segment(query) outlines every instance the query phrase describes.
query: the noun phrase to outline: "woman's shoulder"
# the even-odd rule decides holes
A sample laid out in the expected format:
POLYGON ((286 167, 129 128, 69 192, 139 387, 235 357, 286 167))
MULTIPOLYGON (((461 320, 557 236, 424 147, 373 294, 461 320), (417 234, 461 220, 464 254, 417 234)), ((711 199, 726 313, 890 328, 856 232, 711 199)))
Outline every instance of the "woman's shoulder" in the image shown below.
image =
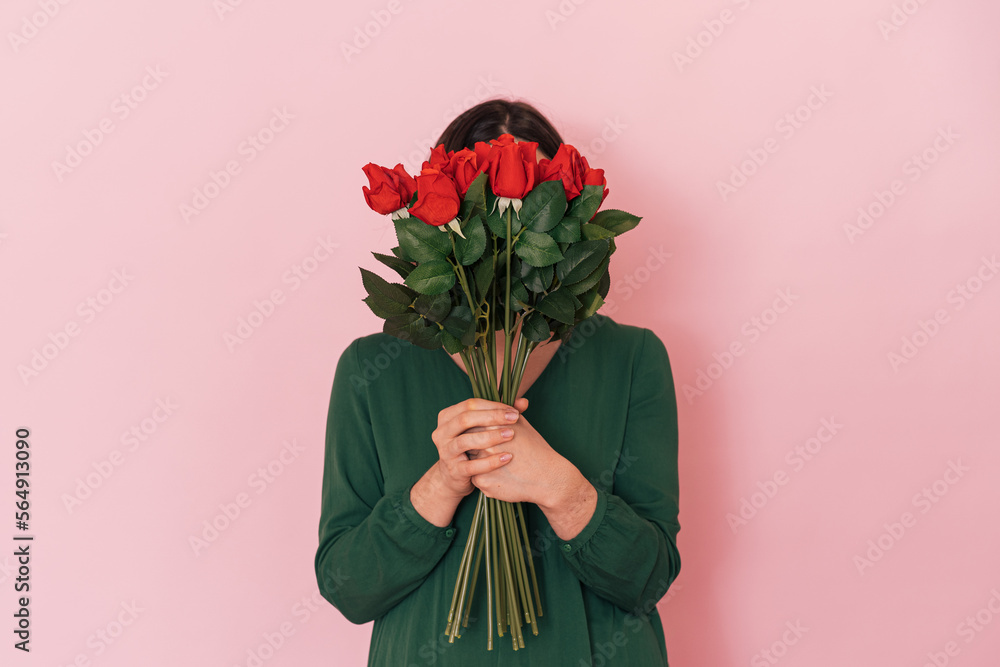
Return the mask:
POLYGON ((649 328, 618 322, 608 315, 597 313, 575 326, 570 337, 563 344, 576 349, 580 348, 592 340, 598 343, 594 347, 605 353, 614 350, 631 354, 641 352, 646 346, 663 347, 663 343, 657 334, 649 328))
POLYGON ((345 365, 361 370, 368 370, 370 373, 372 368, 384 370, 397 359, 404 358, 427 351, 409 342, 382 332, 377 332, 356 337, 347 346, 341 354, 339 365, 345 365))

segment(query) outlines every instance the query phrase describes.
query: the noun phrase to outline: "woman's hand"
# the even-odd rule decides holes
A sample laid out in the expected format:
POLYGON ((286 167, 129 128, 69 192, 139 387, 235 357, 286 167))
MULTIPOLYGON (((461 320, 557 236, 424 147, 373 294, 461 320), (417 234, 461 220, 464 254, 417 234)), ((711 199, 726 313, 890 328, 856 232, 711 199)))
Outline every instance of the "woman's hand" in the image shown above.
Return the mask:
POLYGON ((475 489, 472 480, 475 476, 489 473, 505 466, 512 460, 512 454, 503 447, 513 436, 512 426, 527 405, 527 399, 518 399, 513 407, 483 399, 471 398, 441 410, 438 416, 438 426, 430 435, 438 451, 439 459, 410 490, 411 501, 418 513, 433 524, 442 527, 449 524, 460 501, 475 489))
MULTIPOLYGON (((514 455, 509 464, 474 476, 470 481, 489 497, 510 502, 533 502, 545 513, 556 535, 565 540, 575 537, 588 523, 596 508, 597 492, 593 486, 571 462, 553 449, 522 415, 511 427, 514 432, 513 439, 499 447, 486 448, 475 453, 481 456, 489 456, 501 449, 514 455)), ((521 398, 516 404, 522 412, 527 406, 527 399, 521 398)))

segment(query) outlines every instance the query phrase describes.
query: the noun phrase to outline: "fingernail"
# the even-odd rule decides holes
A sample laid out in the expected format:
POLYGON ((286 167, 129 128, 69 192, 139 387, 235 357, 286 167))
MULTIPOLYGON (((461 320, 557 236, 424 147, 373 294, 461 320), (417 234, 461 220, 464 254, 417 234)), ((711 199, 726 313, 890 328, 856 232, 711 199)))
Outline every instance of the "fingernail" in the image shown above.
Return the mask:
POLYGON ((513 434, 513 430, 509 428, 506 428, 501 430, 501 436, 504 437, 511 437, 513 434))
POLYGON ((514 411, 509 411, 505 413, 505 418, 510 421, 515 421, 518 417, 518 413, 514 411))
POLYGON ((500 458, 500 460, 504 462, 509 461, 512 457, 513 456, 509 453, 505 453, 507 454, 503 454, 500 458))

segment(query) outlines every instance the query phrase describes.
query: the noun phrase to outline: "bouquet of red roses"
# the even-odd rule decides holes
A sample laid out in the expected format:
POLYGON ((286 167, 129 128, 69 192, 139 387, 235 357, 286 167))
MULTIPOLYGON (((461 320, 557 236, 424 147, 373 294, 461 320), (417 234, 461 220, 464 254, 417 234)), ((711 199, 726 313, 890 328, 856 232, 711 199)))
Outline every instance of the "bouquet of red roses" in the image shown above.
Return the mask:
MULTIPOLYGON (((531 350, 554 336, 566 341, 575 326, 601 308, 610 286, 609 263, 615 248, 614 237, 635 227, 641 218, 619 210, 598 210, 608 193, 603 170, 590 168, 587 160, 571 145, 561 144, 552 159, 536 160, 537 142, 518 142, 508 133, 497 139, 453 152, 437 145, 415 179, 399 163, 393 170, 370 163, 363 168, 370 184, 361 190, 373 211, 392 216, 399 244, 390 255, 373 253, 376 259, 400 275, 404 284, 390 283, 371 271, 361 269, 368 307, 385 321, 383 331, 427 349, 443 348, 450 354, 460 354, 476 397, 513 405, 531 350), (496 368, 496 331, 505 331, 502 367, 496 368)), ((537 617, 543 615, 522 505, 487 498, 480 492, 467 544, 463 553, 445 632, 452 642, 466 626, 480 567, 485 558, 490 629, 495 619, 500 637, 508 627, 515 650, 524 647, 522 628, 526 623, 537 636, 537 617)), ((488 631, 488 648, 492 650, 493 634, 488 631)))

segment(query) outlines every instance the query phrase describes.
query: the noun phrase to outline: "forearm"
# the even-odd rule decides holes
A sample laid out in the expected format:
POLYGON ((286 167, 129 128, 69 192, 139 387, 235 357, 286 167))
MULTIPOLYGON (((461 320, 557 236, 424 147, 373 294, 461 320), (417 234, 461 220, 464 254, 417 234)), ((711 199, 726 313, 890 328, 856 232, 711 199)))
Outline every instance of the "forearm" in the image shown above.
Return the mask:
POLYGON ((582 474, 578 469, 567 461, 567 467, 562 476, 562 480, 555 485, 547 502, 540 503, 539 507, 546 516, 555 534, 562 540, 569 540, 579 535, 591 520, 597 505, 598 494, 595 488, 582 474))
POLYGON ((557 546, 578 578, 598 594, 628 611, 653 604, 664 595, 680 570, 680 557, 675 543, 676 527, 667 523, 652 520, 642 517, 620 497, 608 492, 600 492, 591 520, 580 533, 557 546))
POLYGON ((447 527, 451 523, 462 497, 449 492, 442 481, 439 462, 430 468, 412 487, 410 493, 411 503, 416 511, 430 523, 438 527, 447 527))
POLYGON ((454 539, 454 532, 432 525, 423 519, 408 500, 408 490, 384 496, 358 525, 346 526, 344 521, 334 519, 324 525, 315 561, 315 568, 321 594, 354 623, 365 623, 384 614, 418 586, 442 558, 454 539))

